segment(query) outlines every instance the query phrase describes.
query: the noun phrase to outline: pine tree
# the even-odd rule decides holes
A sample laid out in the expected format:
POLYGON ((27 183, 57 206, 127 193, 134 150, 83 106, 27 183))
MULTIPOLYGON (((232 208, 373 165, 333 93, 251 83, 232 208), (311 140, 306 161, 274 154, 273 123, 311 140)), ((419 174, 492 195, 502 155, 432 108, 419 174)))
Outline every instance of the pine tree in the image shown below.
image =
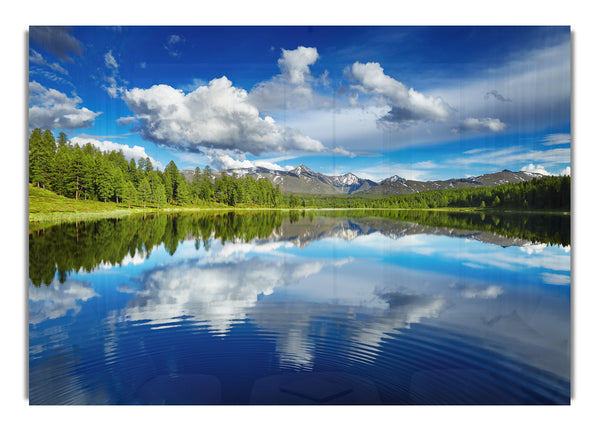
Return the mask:
POLYGON ((191 198, 188 186, 187 181, 183 175, 184 174, 180 174, 177 179, 174 199, 180 204, 185 205, 190 203, 191 198))
POLYGON ((49 166, 48 171, 50 180, 49 185, 52 190, 58 194, 68 197, 73 197, 68 186, 68 181, 71 170, 71 149, 65 144, 60 144, 57 151, 52 160, 52 162, 49 166))
POLYGON ((126 192, 125 188, 126 186, 126 181, 125 176, 121 170, 117 166, 113 166, 111 174, 112 174, 114 185, 114 194, 116 198, 116 203, 123 202, 124 197, 126 192))
POLYGON ((42 174, 42 134, 41 129, 37 128, 32 131, 29 140, 29 182, 39 188, 43 179, 42 174))
POLYGON ((154 201, 158 208, 165 205, 166 203, 166 194, 164 185, 162 183, 158 183, 155 187, 154 194, 154 201))
POLYGON ((146 202, 150 201, 152 192, 151 189, 150 184, 147 178, 143 178, 138 189, 138 197, 139 199, 142 203, 145 209, 146 203, 146 202))
POLYGON ((178 200, 177 195, 177 188, 179 180, 179 172, 178 168, 175 163, 171 160, 167 165, 164 170, 163 174, 163 178, 165 186, 166 195, 169 202, 178 200))
POLYGON ((51 184, 51 172, 53 159, 56 151, 56 143, 50 130, 46 130, 42 133, 40 128, 33 130, 30 136, 29 143, 29 181, 37 187, 45 188, 51 184))
POLYGON ((112 197, 114 193, 114 189, 113 176, 111 172, 110 166, 108 161, 102 153, 96 158, 96 190, 98 197, 106 203, 108 199, 112 197))
POLYGON ((125 182, 123 198, 123 202, 127 204, 128 204, 128 208, 131 208, 131 204, 136 202, 137 200, 137 191, 132 181, 128 180, 125 181, 125 182))

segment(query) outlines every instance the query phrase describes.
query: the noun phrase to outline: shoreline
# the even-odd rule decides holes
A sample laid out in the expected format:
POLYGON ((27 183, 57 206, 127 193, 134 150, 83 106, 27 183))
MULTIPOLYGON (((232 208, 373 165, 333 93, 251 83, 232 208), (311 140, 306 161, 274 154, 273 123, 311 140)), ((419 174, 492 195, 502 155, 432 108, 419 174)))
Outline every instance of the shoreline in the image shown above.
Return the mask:
POLYGON ((139 208, 108 209, 104 211, 84 212, 38 212, 28 215, 29 231, 32 227, 37 228, 48 227, 57 224, 116 218, 121 218, 140 215, 149 215, 188 212, 213 212, 217 213, 241 211, 280 211, 284 212, 297 211, 327 212, 344 211, 417 211, 490 214, 531 214, 565 216, 570 216, 570 212, 552 210, 548 211, 542 210, 535 210, 521 211, 506 209, 452 207, 436 208, 320 208, 316 207, 304 208, 282 208, 248 207, 170 207, 166 208, 149 208, 145 209, 139 208))

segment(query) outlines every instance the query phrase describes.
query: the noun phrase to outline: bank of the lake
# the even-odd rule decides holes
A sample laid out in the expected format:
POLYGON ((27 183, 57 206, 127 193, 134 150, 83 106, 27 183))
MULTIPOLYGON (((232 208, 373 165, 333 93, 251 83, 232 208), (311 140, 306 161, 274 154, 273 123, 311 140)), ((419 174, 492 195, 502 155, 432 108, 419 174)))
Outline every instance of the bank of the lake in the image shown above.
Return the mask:
MULTIPOLYGON (((159 208, 151 206, 132 206, 110 202, 106 203, 92 200, 76 200, 57 195, 53 192, 29 185, 29 231, 36 230, 57 224, 74 222, 127 217, 133 215, 212 211, 308 211, 346 211, 350 210, 363 211, 369 211, 394 210, 394 208, 328 208, 310 207, 288 208, 273 208, 238 206, 233 207, 222 204, 216 204, 201 206, 175 206, 167 205, 159 208)), ((492 208, 470 207, 444 207, 440 208, 401 208, 402 211, 419 211, 492 214, 525 214, 567 215, 571 213, 560 211, 520 210, 492 208)))

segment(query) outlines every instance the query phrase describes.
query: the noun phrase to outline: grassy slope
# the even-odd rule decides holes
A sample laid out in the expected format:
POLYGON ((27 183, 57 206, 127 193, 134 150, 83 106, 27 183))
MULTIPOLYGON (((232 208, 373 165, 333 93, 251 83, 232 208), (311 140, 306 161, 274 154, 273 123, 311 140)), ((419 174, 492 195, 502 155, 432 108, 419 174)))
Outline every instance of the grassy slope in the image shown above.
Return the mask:
MULTIPOLYGON (((118 204, 111 202, 106 203, 90 200, 76 200, 59 196, 53 192, 33 187, 30 183, 29 188, 29 216, 30 230, 63 222, 68 222, 104 218, 117 218, 139 213, 159 212, 170 212, 192 210, 200 210, 203 208, 187 208, 167 206, 159 209, 148 206, 144 208, 140 206, 133 206, 130 208, 125 204, 118 204)), ((210 208, 214 210, 218 208, 210 208)))

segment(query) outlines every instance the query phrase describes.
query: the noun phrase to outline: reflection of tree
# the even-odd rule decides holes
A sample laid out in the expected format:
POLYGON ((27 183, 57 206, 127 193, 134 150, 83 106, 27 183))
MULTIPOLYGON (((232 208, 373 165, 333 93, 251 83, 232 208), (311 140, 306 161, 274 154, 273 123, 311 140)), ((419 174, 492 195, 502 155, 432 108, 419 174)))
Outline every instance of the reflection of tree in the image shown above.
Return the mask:
MULTIPOLYGON (((147 217, 135 217, 119 220, 107 220, 54 226, 42 232, 32 232, 29 237, 29 268, 31 281, 36 286, 51 283, 58 271, 60 281, 64 282, 71 271, 91 271, 100 263, 119 264, 128 253, 132 258, 139 250, 149 252, 154 246, 162 244, 171 255, 175 253, 180 242, 187 238, 196 240, 196 247, 202 246, 208 250, 211 238, 220 239, 223 244, 228 241, 239 241, 248 242, 255 238, 267 238, 282 225, 284 213, 277 211, 258 211, 243 213, 192 213, 184 215, 162 215, 147 217)), ((510 238, 519 238, 527 241, 566 245, 570 245, 570 217, 548 215, 457 213, 430 211, 368 210, 317 212, 318 218, 310 210, 307 217, 296 210, 286 215, 295 228, 288 232, 290 239, 293 235, 309 240, 311 230, 324 229, 323 220, 330 219, 334 225, 351 220, 353 224, 363 226, 361 233, 375 230, 392 235, 404 235, 410 233, 402 222, 416 223, 420 226, 463 230, 467 232, 488 232, 510 238)), ((327 232, 318 231, 323 235, 327 237, 327 232)))
POLYGON ((119 220, 114 219, 72 224, 58 225, 41 232, 34 232, 29 235, 29 276, 34 286, 47 285, 51 284, 58 270, 60 281, 65 281, 68 273, 72 271, 91 271, 101 263, 119 265, 127 255, 134 256, 136 252, 147 251, 146 256, 154 246, 164 243, 169 254, 174 254, 180 241, 190 237, 202 242, 206 249, 210 246, 209 238, 214 237, 223 241, 241 241, 248 242, 254 238, 266 238, 281 225, 283 215, 279 212, 255 212, 240 214, 232 212, 223 214, 212 214, 160 215, 152 217, 135 217, 119 220))
POLYGON ((345 217, 356 222, 367 221, 370 227, 385 232, 385 228, 379 228, 390 220, 414 223, 424 226, 440 227, 465 230, 466 231, 482 231, 489 232, 509 238, 517 238, 533 242, 539 242, 553 245, 558 244, 565 246, 570 245, 570 216, 543 214, 459 212, 404 210, 347 210, 348 211, 325 212, 317 212, 320 217, 345 217))

